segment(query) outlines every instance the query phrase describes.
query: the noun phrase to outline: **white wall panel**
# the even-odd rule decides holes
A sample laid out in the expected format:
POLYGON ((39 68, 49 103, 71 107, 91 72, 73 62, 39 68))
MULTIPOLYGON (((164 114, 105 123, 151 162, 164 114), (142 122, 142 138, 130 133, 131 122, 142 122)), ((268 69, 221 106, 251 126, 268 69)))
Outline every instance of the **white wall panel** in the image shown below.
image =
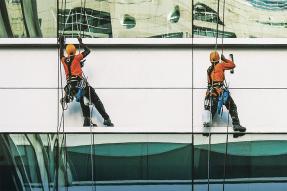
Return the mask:
POLYGON ((187 50, 165 49, 146 49, 93 49, 91 53, 87 58, 86 64, 84 70, 91 84, 96 87, 135 87, 139 88, 146 87, 192 87, 192 72, 191 51, 187 50))
POLYGON ((0 126, 1 130, 7 132, 12 131, 23 131, 21 132, 30 131, 43 131, 56 130, 57 124, 57 90, 51 90, 35 89, 31 90, 25 89, 16 89, 10 90, 4 89, 0 89, 0 95, 1 115, 0 126))
POLYGON ((1 49, 0 52, 1 61, 0 64, 2 72, 0 76, 0 87, 19 88, 48 88, 57 87, 57 77, 58 73, 57 64, 57 49, 29 49, 23 48, 19 49, 15 48, 13 49, 7 48, 9 49, 1 49))
MULTIPOLYGON (((116 126, 109 131, 145 132, 152 131, 167 131, 172 132, 183 131, 192 132, 192 107, 194 112, 193 119, 195 132, 202 132, 201 118, 206 84, 206 70, 209 65, 209 49, 196 49, 194 53, 194 71, 192 71, 191 49, 150 49, 146 48, 130 49, 105 49, 92 49, 92 53, 88 57, 84 69, 91 85, 95 87, 107 110, 116 126), (192 72, 194 75, 194 105, 192 106, 192 90, 184 88, 192 86, 192 72)), ((44 88, 57 88, 57 50, 51 49, 1 49, 0 55, 3 59, 0 64, 4 71, 0 77, 0 88, 10 88, 8 89, 0 89, 0 96, 1 116, 0 125, 1 129, 33 130, 55 131, 57 123, 57 90, 44 88), (39 87, 44 89, 34 89, 39 87)), ((284 49, 240 49, 236 50, 228 49, 225 54, 233 53, 237 67, 234 75, 227 74, 227 82, 230 82, 231 92, 238 107, 239 114, 242 125, 246 126, 249 132, 287 132, 285 125, 285 119, 287 104, 287 90, 270 88, 287 88, 285 76, 286 68, 284 61, 285 54, 284 49)), ((73 103, 65 113, 65 126, 69 129, 84 129, 82 115, 79 104, 73 103)), ((217 119, 214 131, 225 131, 226 121, 217 119)), ((96 112, 94 112, 94 121, 102 127, 102 120, 96 112)))
MULTIPOLYGON (((115 125, 115 131, 120 131, 122 127, 125 130, 129 129, 131 132, 146 131, 156 129, 159 131, 169 131, 173 128, 175 132, 179 128, 183 129, 183 126, 186 131, 191 131, 192 125, 191 117, 192 115, 192 90, 96 90, 106 108, 107 112, 110 116, 115 125)), ((65 113, 65 126, 67 130, 74 127, 80 127, 83 123, 82 114, 79 103, 74 102, 73 104, 69 105, 69 109, 65 113)), ((98 123, 99 126, 103 126, 102 124, 103 120, 94 108, 94 113, 93 121, 98 123)), ((83 128, 89 128, 87 127, 82 127, 83 128)))
MULTIPOLYGON (((187 50, 159 49, 92 49, 91 53, 86 59, 86 63, 83 69, 91 84, 96 87, 113 88, 135 87, 139 88, 146 87, 191 87, 192 81, 191 51, 187 50)), ((2 59, 1 63, 1 68, 5 71, 0 77, 0 87, 27 87, 57 88, 57 75, 58 53, 56 49, 24 49, 1 49, 0 54, 2 59)))

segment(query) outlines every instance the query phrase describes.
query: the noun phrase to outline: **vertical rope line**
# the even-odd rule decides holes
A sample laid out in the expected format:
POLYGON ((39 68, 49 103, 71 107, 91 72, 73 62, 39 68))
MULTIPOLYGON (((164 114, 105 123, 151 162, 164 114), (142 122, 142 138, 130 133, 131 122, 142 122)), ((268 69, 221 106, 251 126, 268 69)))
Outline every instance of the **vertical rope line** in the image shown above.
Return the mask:
MULTIPOLYGON (((91 164, 91 168, 92 184, 92 191, 95 190, 96 190, 94 180, 94 162, 93 149, 94 151, 93 144, 94 146, 93 141, 92 125, 93 126, 91 119, 92 119, 93 106, 91 110, 90 111, 90 106, 89 104, 90 115, 90 136, 91 142, 90 149, 91 147, 90 152, 91 164)), ((91 102, 91 96, 90 87, 88 88, 89 92, 89 103, 91 102)))
POLYGON ((93 161, 93 182, 95 190, 94 188, 95 191, 97 190, 96 181, 96 176, 94 168, 96 168, 96 164, 94 164, 96 161, 96 157, 95 159, 96 154, 95 145, 95 138, 93 133, 93 158, 94 156, 93 161))
MULTIPOLYGON (((57 132, 58 140, 57 138, 58 146, 58 153, 57 160, 60 161, 60 157, 62 156, 62 152, 64 151, 64 159, 65 171, 64 175, 65 183, 65 190, 68 190, 67 173, 67 165, 68 167, 67 160, 67 152, 66 139, 64 123, 64 108, 62 108, 62 113, 60 121, 58 117, 58 125, 57 132), (59 143, 59 138, 60 134, 61 126, 63 127, 63 131, 62 132, 63 138, 61 142, 61 146, 59 143), (63 144, 64 146, 64 150, 62 150, 63 148, 63 144)), ((58 98, 57 103, 59 108, 59 104, 60 92, 61 90, 61 96, 63 99, 63 89, 62 70, 60 60, 60 50, 58 50, 58 98)), ((63 0, 62 1, 61 5, 63 6, 61 8, 62 12, 64 7, 64 20, 66 16, 65 11, 66 13, 66 0, 65 1, 64 6, 63 4, 63 0)), ((57 180, 56 178, 57 186, 57 191, 58 189, 58 173, 60 166, 60 162, 58 162, 57 171, 57 180)), ((64 27, 62 31, 62 36, 64 33, 64 32, 67 21, 66 20, 64 27)), ((57 34, 58 39, 59 37, 59 27, 58 26, 57 34)), ((59 22, 59 6, 58 9, 58 21, 59 22)), ((59 114, 60 110, 58 108, 58 116, 59 114)), ((57 25, 59 26, 59 23, 57 25)), ((62 48, 64 47, 59 47, 62 48)))
MULTIPOLYGON (((81 1, 81 10, 79 20, 77 18, 76 23, 77 21, 77 26, 79 26, 80 30, 78 32, 78 36, 82 37, 81 32, 83 27, 83 23, 81 22, 83 17, 82 18, 83 12, 83 5, 82 0, 81 1)), ((80 44, 79 46, 79 54, 80 52, 80 44)))
POLYGON ((223 0, 223 26, 222 39, 222 43, 221 41, 222 47, 222 55, 223 53, 224 49, 223 46, 224 41, 223 43, 224 39, 225 25, 225 0, 223 0))
MULTIPOLYGON (((228 116, 228 124, 226 130, 226 141, 224 160, 224 174, 223 179, 224 177, 223 182, 223 191, 225 191, 225 187, 226 175, 226 168, 227 158, 228 154, 227 156, 228 148, 228 139, 229 129, 228 131, 229 127, 228 129, 229 123, 229 113, 228 116)), ((230 108, 230 99, 229 101, 229 110, 230 108)))
MULTIPOLYGON (((228 147, 229 127, 229 122, 230 106, 230 101, 229 99, 228 108, 229 106, 228 112, 228 116, 227 114, 228 120, 226 130, 226 140, 225 147, 224 164, 223 181, 223 186, 222 190, 225 191, 226 172, 226 168, 227 158, 228 147)), ((223 25, 222 42, 222 55, 224 51, 224 40, 225 24, 225 0, 223 2, 223 25)), ((230 94, 229 95, 230 97, 230 94)))
MULTIPOLYGON (((59 38, 59 0, 57 0, 57 46, 58 54, 57 61, 58 61, 57 65, 58 69, 57 80, 57 136, 55 145, 56 147, 55 172, 55 177, 54 175, 55 182, 54 189, 52 190, 56 191, 54 190, 58 191, 58 185, 59 167, 59 155, 60 151, 59 146, 59 135, 60 117, 59 115, 60 111, 59 104, 58 102, 60 98, 60 72, 59 68, 60 66, 60 53, 59 38)), ((62 2, 63 4, 63 1, 62 2)))
MULTIPOLYGON (((62 132, 63 136, 63 140, 62 144, 64 142, 64 157, 65 171, 64 175, 65 183, 65 190, 68 190, 67 172, 67 148, 66 143, 65 126, 65 119, 64 110, 62 110, 62 124, 63 130, 62 132)), ((63 82, 62 71, 62 67, 60 64, 60 75, 61 95, 62 99, 64 97, 63 88, 63 82)), ((65 1, 64 6, 64 10, 66 11, 67 4, 66 0, 65 1)), ((65 21, 65 26, 68 20, 69 16, 68 15, 66 23, 65 21)), ((63 34, 65 29, 65 27, 63 30, 63 34)), ((63 146, 63 145, 61 146, 62 148, 63 146)), ((66 17, 66 14, 65 15, 66 17)))
POLYGON ((192 10, 191 13, 192 20, 191 21, 191 26, 192 48, 191 46, 192 50, 192 138, 191 136, 192 140, 191 147, 192 148, 191 155, 192 164, 191 171, 191 175, 192 183, 191 190, 193 191, 194 189, 194 170, 195 166, 194 159, 195 158, 194 155, 195 151, 194 150, 194 127, 193 129, 194 123, 193 117, 194 115, 194 104, 193 106, 194 100, 194 34, 193 30, 194 20, 193 14, 194 10, 194 0, 192 0, 191 9, 192 10))
MULTIPOLYGON (((84 0, 84 17, 86 20, 85 19, 86 23, 86 27, 87 25, 89 28, 88 22, 88 18, 86 12, 86 0, 84 0)), ((83 35, 82 35, 84 39, 85 35, 85 30, 83 30, 83 35)), ((90 28, 88 31, 90 32, 90 28)))
POLYGON ((216 32, 216 41, 215 50, 217 50, 218 46, 218 34, 219 28, 218 30, 219 26, 219 21, 220 19, 219 14, 220 0, 218 0, 217 3, 217 17, 216 32))
POLYGON ((209 135, 208 150, 208 166, 207 164, 208 172, 208 191, 210 191, 210 160, 211 156, 210 158, 211 144, 211 135, 209 130, 209 135))

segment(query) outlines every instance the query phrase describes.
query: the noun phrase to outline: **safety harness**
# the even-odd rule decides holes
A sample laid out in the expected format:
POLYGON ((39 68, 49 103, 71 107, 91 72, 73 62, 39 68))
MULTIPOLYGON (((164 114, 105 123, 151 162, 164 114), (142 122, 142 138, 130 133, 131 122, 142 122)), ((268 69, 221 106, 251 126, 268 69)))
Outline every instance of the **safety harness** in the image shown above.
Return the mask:
MULTIPOLYGON (((86 88, 88 84, 86 79, 87 78, 83 77, 72 75, 71 67, 74 59, 74 56, 69 56, 71 57, 65 58, 64 63, 67 65, 68 71, 67 85, 64 87, 65 95, 61 101, 62 106, 66 111, 67 107, 67 103, 69 103, 73 101, 75 97, 77 102, 80 102, 84 95, 85 88, 86 88)), ((83 67, 85 60, 84 60, 80 62, 81 66, 82 67, 83 67)))

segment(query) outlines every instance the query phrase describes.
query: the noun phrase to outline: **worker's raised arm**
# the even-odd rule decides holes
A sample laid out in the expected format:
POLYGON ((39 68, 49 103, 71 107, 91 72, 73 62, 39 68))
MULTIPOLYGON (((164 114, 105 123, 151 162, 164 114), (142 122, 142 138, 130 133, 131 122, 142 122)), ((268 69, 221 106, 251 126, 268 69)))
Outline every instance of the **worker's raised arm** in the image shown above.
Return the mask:
POLYGON ((82 48, 83 47, 84 48, 84 52, 81 53, 83 56, 84 59, 90 52, 90 49, 82 42, 82 38, 80 37, 78 37, 78 40, 82 48))
POLYGON ((221 58, 222 62, 223 61, 222 63, 224 68, 224 70, 229 70, 235 68, 235 66, 236 66, 232 60, 226 59, 224 55, 222 53, 221 58))
POLYGON ((59 36, 59 37, 58 41, 59 39, 60 51, 60 58, 61 60, 64 56, 64 48, 65 40, 64 36, 60 35, 62 36, 59 36))

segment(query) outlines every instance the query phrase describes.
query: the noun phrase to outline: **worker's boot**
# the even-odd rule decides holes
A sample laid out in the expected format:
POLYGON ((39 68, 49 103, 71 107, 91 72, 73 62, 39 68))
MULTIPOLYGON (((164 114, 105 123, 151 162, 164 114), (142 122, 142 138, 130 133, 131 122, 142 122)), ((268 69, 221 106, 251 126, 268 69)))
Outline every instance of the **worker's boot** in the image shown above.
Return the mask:
POLYGON ((246 130, 247 129, 239 124, 233 124, 233 129, 234 131, 245 132, 246 130))
POLYGON ((105 126, 110 127, 114 127, 114 125, 111 121, 110 119, 105 119, 103 123, 105 126))
POLYGON ((83 126, 86 127, 97 127, 97 125, 92 122, 90 118, 91 117, 86 117, 84 118, 84 122, 83 126))

